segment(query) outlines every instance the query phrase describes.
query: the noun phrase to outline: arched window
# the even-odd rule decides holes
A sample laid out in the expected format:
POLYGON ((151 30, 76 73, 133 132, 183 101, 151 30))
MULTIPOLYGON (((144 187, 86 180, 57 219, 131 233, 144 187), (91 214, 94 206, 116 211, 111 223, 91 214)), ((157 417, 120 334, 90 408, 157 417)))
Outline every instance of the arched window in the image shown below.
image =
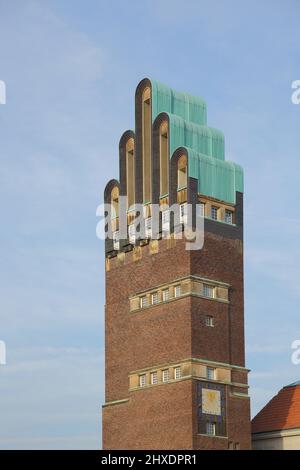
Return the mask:
POLYGON ((159 134, 160 144, 160 197, 164 196, 168 194, 169 180, 169 145, 168 124, 165 120, 160 126, 159 134))
POLYGON ((143 165, 143 199, 145 204, 151 201, 151 174, 152 170, 151 165, 151 131, 152 127, 151 112, 151 92, 150 87, 146 87, 143 93, 142 98, 142 143, 143 165))
POLYGON ((127 209, 129 209, 134 205, 135 199, 135 176, 134 153, 134 142, 133 138, 131 138, 127 141, 126 146, 126 174, 127 196, 127 209))
POLYGON ((111 218, 114 219, 119 217, 119 189, 118 187, 114 187, 111 192, 111 218))
POLYGON ((187 157, 184 155, 183 155, 179 158, 178 163, 178 189, 182 189, 187 187, 187 157))

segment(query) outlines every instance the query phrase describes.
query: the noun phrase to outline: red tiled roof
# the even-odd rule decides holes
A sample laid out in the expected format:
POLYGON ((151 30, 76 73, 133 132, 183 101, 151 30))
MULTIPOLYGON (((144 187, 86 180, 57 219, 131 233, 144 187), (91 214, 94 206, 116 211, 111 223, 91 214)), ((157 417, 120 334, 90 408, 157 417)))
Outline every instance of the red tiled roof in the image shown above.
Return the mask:
POLYGON ((277 395, 270 400, 267 404, 252 420, 252 433, 266 432, 271 431, 287 429, 300 428, 300 383, 295 383, 281 389, 277 395))

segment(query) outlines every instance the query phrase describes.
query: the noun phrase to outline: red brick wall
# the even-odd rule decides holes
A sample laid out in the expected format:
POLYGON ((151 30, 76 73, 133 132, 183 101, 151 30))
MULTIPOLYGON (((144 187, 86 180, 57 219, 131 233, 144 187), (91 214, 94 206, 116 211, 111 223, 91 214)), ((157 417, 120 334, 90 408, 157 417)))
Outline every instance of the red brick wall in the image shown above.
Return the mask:
MULTIPOLYGON (((224 324, 223 338, 218 326, 216 329, 216 338, 213 345, 210 349, 209 353, 214 354, 222 354, 219 349, 217 344, 219 340, 224 346, 223 356, 227 354, 227 362, 237 365, 245 366, 244 341, 244 309, 243 286, 243 246, 240 240, 213 234, 206 232, 204 246, 202 250, 192 252, 191 259, 191 274, 227 283, 231 285, 230 292, 230 304, 226 306, 216 302, 196 299, 193 303, 193 311, 197 310, 197 304, 200 311, 208 310, 215 312, 217 325, 220 315, 224 324), (227 353, 225 352, 225 344, 227 341, 227 353), (209 303, 214 305, 208 306, 209 303)), ((195 338, 196 343, 199 338, 195 338)))
MULTIPOLYGON (((106 312, 105 317, 106 339, 106 401, 110 401, 128 397, 128 372, 166 362, 174 361, 191 356, 191 330, 190 299, 185 298, 166 304, 153 307, 134 313, 129 313, 129 296, 139 291, 147 289, 166 282, 171 282, 176 278, 188 275, 190 268, 190 260, 189 253, 185 250, 183 241, 179 241, 174 248, 167 249, 167 240, 160 241, 160 252, 149 256, 149 246, 142 247, 143 255, 141 260, 133 262, 133 253, 126 254, 126 260, 124 265, 113 268, 107 272, 106 281, 106 312)), ((112 262, 117 264, 117 259, 112 262)))
POLYGON ((103 424, 104 428, 103 447, 107 449, 193 449, 192 428, 192 391, 191 380, 152 387, 147 390, 131 392, 129 403, 111 406, 103 409, 103 424))
POLYGON ((227 411, 228 439, 204 437, 197 436, 195 400, 192 396, 192 381, 188 380, 152 387, 142 390, 129 392, 129 372, 136 370, 195 357, 244 366, 243 272, 242 241, 206 232, 204 249, 197 251, 185 251, 185 240, 178 240, 173 248, 167 249, 168 241, 159 241, 159 253, 149 255, 149 246, 142 247, 142 259, 133 262, 133 253, 126 253, 124 264, 120 264, 116 258, 111 259, 111 269, 106 274, 106 402, 130 398, 128 403, 105 407, 103 411, 103 448, 144 449, 172 449, 211 448, 224 449, 228 447, 228 440, 239 442, 242 448, 250 448, 250 420, 248 399, 228 397, 227 411), (230 304, 193 297, 188 297, 133 313, 129 312, 129 296, 188 275, 195 275, 231 284, 230 304), (215 325, 212 329, 205 326, 204 319, 206 314, 214 315, 215 325))

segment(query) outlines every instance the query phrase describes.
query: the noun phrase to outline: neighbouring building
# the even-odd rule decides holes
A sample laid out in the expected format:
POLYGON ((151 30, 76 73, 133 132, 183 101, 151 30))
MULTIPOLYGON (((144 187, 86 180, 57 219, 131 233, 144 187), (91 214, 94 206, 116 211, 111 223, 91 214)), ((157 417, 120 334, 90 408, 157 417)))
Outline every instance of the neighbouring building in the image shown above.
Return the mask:
POLYGON ((128 130, 121 137, 119 147, 119 179, 109 181, 104 192, 104 201, 112 207, 106 227, 107 233, 105 244, 106 269, 105 344, 105 403, 103 407, 103 449, 249 449, 251 445, 250 410, 247 379, 248 371, 245 367, 244 333, 243 236, 243 171, 239 165, 225 160, 224 137, 221 131, 207 126, 205 102, 200 98, 176 91, 155 81, 146 78, 137 85, 135 100, 135 131, 128 130), (204 247, 198 250, 186 250, 186 240, 174 238, 174 218, 168 208, 177 202, 179 208, 181 225, 185 225, 187 205, 200 208, 200 215, 204 221, 204 247), (134 204, 143 204, 143 221, 146 231, 141 239, 136 236, 134 204), (120 205, 121 195, 127 197, 126 236, 120 237, 121 216, 120 205), (152 217, 156 206, 161 208, 159 225, 161 235, 156 239, 151 238, 152 217))
POLYGON ((282 388, 277 395, 272 398, 267 404, 255 417, 252 421, 252 441, 253 449, 262 450, 300 450, 300 380, 282 388))

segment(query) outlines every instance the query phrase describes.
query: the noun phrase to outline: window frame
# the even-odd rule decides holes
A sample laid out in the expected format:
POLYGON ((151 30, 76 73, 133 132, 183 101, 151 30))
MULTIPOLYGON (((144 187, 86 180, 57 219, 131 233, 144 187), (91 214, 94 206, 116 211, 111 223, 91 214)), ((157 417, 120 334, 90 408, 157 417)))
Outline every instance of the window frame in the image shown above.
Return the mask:
POLYGON ((162 302, 166 302, 169 301, 170 295, 169 288, 164 288, 166 289, 162 289, 162 302), (167 297, 166 299, 164 293, 165 295, 167 292, 167 296, 166 297, 167 297))
POLYGON ((181 379, 182 377, 182 371, 181 366, 178 366, 174 367, 174 379, 177 380, 181 379))
POLYGON ((159 302, 158 291, 154 291, 156 292, 151 293, 151 305, 157 305, 159 302), (154 301, 154 296, 156 296, 156 301, 154 301))
POLYGON ((161 211, 162 217, 161 215, 162 225, 162 231, 165 232, 169 232, 170 230, 170 210, 168 209, 164 209, 166 210, 161 211))
POLYGON ((154 371, 150 373, 151 385, 157 385, 158 383, 158 375, 157 371, 154 371), (155 376, 155 381, 154 379, 155 376))
POLYGON ((185 203, 181 203, 179 207, 180 211, 180 224, 186 225, 187 223, 187 202, 183 202, 185 203))
POLYGON ((208 421, 206 423, 206 434, 209 436, 216 436, 216 423, 208 421), (212 431, 211 433, 209 430, 210 428, 212 431))
POLYGON ((162 382, 164 383, 168 383, 170 379, 170 376, 169 369, 163 369, 162 372, 162 382))
POLYGON ((233 211, 228 209, 225 209, 224 218, 225 223, 230 224, 232 225, 233 223, 233 211), (230 221, 228 221, 228 220, 228 215, 229 213, 230 221))
POLYGON ((178 298, 182 295, 181 290, 181 286, 182 285, 178 284, 174 286, 174 298, 178 298), (179 293, 178 295, 178 291, 179 289, 179 293))
POLYGON ((128 225, 128 239, 130 243, 131 244, 135 244, 136 240, 136 236, 135 223, 132 223, 128 225))
POLYGON ((140 298, 140 308, 145 308, 149 306, 149 303, 148 296, 146 295, 142 296, 140 298), (145 305, 143 302, 144 298, 146 302, 145 301, 145 305))
POLYGON ((151 238, 152 236, 152 216, 145 218, 145 237, 147 238, 151 238), (150 228, 149 226, 150 224, 150 228))
POLYGON ((217 380, 215 379, 216 375, 216 369, 213 367, 207 366, 206 371, 206 378, 209 380, 217 380))
POLYGON ((205 217, 205 209, 206 203, 200 201, 199 205, 201 208, 200 215, 201 217, 205 217))
POLYGON ((212 205, 211 207, 210 216, 211 214, 211 219, 215 221, 218 221, 219 207, 212 205), (216 218, 213 216, 214 210, 215 212, 216 218))
POLYGON ((215 287, 209 284, 207 284, 203 283, 203 296, 207 298, 215 298, 215 287), (207 292, 207 290, 211 292, 212 294, 213 295, 208 295, 207 292))
POLYGON ((120 230, 115 230, 112 234, 113 242, 113 246, 114 250, 118 251, 120 248, 119 231, 120 230))
POLYGON ((146 387, 146 374, 140 374, 139 377, 139 387, 142 388, 146 387))
POLYGON ((208 327, 214 327, 214 317, 211 315, 206 315, 205 320, 205 326, 208 327))

